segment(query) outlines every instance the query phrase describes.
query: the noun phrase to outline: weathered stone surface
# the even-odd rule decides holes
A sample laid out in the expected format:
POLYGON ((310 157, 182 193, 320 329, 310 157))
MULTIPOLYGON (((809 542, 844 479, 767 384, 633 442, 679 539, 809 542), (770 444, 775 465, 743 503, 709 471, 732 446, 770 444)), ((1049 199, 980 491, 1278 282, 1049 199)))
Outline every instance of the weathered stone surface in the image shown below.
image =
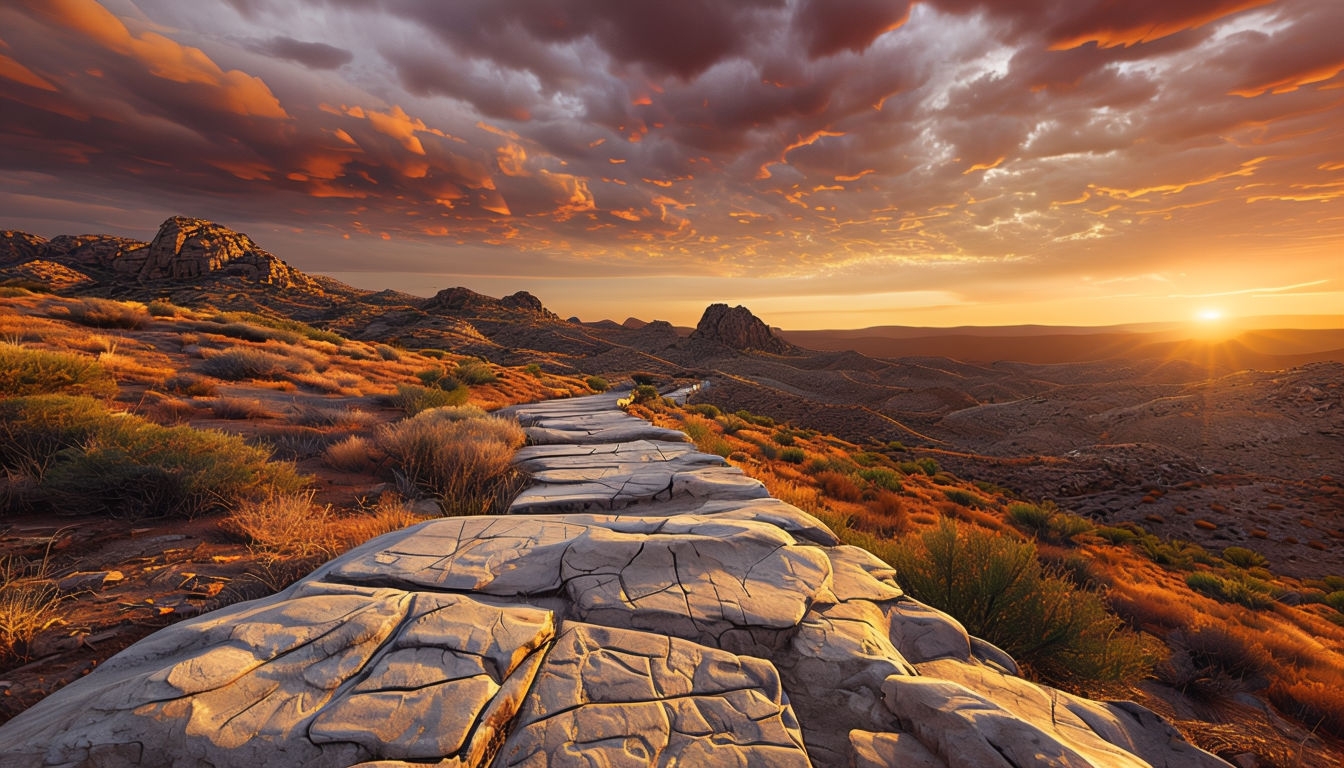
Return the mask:
POLYGON ((679 640, 588 625, 569 624, 560 636, 524 705, 514 729, 498 755, 496 766, 555 766, 810 766, 798 727, 773 670, 766 661, 732 655, 679 640))
POLYGON ((210 765, 349 765, 361 760, 463 758, 474 765, 485 759, 496 733, 513 715, 555 631, 551 613, 530 607, 494 607, 466 597, 306 583, 270 599, 240 605, 162 630, 110 660, 93 675, 52 695, 5 726, 6 766, 210 765))
POLYGON ((853 756, 852 768, 946 768, 946 764, 914 737, 908 734, 887 732, 877 733, 856 730, 850 732, 849 738, 853 756))
POLYGON ((340 582, 402 588, 468 591, 500 596, 564 595, 568 618, 619 627, 644 629, 716 645, 720 636, 732 629, 787 630, 797 625, 818 595, 830 588, 830 562, 823 549, 797 545, 792 536, 770 523, 711 516, 655 517, 568 515, 547 517, 523 516, 452 518, 428 522, 386 540, 383 547, 346 558, 317 572, 314 577, 340 582))

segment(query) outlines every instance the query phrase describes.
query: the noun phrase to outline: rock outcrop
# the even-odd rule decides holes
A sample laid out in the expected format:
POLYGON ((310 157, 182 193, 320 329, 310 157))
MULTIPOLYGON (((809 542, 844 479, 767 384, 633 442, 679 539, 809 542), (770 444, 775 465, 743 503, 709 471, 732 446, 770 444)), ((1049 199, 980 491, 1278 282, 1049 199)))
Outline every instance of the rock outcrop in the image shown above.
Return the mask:
POLYGON ((6 766, 408 766, 428 763, 456 766, 925 766, 934 768, 1058 766, 1210 768, 1227 764, 1189 745, 1155 715, 1129 704, 1093 702, 1026 682, 1005 653, 967 635, 958 622, 905 596, 891 569, 864 550, 841 545, 821 522, 765 493, 763 486, 672 434, 615 410, 615 395, 513 408, 534 442, 517 460, 536 480, 505 516, 437 519, 374 540, 325 565, 284 592, 166 628, 0 727, 6 766))
POLYGON ((496 299, 460 286, 439 291, 436 295, 422 302, 419 307, 426 313, 476 319, 544 320, 550 322, 559 322, 559 317, 545 308, 541 301, 527 291, 520 291, 500 299, 496 299))
POLYGON ((249 284, 287 289, 322 290, 312 279, 258 246, 247 236, 209 221, 179 216, 165 220, 150 243, 119 237, 100 235, 59 236, 47 241, 25 233, 11 232, 0 233, 0 264, 15 265, 40 261, 51 262, 98 279, 124 281, 129 279, 142 284, 196 284, 208 278, 233 278, 249 284))
POLYGON ((775 336, 768 326, 743 306, 730 307, 725 304, 713 304, 708 307, 691 335, 691 340, 701 340, 715 342, 739 351, 760 351, 778 354, 789 354, 797 349, 792 345, 775 336))

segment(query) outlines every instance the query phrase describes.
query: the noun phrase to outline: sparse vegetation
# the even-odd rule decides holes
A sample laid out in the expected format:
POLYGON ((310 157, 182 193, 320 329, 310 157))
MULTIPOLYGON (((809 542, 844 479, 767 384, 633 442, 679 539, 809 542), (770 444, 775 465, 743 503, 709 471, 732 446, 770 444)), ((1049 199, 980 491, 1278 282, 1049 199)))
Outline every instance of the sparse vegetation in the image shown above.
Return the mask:
POLYGON ((248 445, 238 436, 181 426, 164 427, 132 415, 114 412, 90 398, 51 395, 0 400, 0 434, 7 438, 0 447, 0 462, 6 470, 33 478, 38 501, 63 504, 73 508, 132 517, 193 516, 269 490, 296 490, 304 483, 290 464, 270 461, 268 452, 248 445))
POLYGON ((610 387, 609 382, 601 376, 591 375, 585 378, 585 383, 588 388, 595 392, 606 392, 610 387))
POLYGON ((512 498, 521 480, 511 464, 514 451, 524 443, 524 432, 515 422, 488 416, 476 407, 464 406, 431 409, 380 430, 377 440, 379 448, 389 456, 396 471, 409 483, 440 498, 446 514, 484 514, 501 510, 512 498))
POLYGON ((150 313, 141 305, 94 298, 85 298, 68 302, 65 306, 67 319, 80 324, 93 327, 108 328, 140 329, 151 320, 150 313))
POLYGON ((285 356, 258 349, 246 348, 233 348, 207 356, 199 365, 199 370, 207 375, 229 381, 238 381, 250 379, 270 379, 283 377, 287 374, 304 373, 311 373, 314 369, 310 362, 300 358, 285 356))
POLYGON ((0 343, 0 397, 10 397, 57 393, 103 397, 113 397, 117 391, 116 381, 107 370, 94 359, 76 354, 29 349, 6 343, 0 343))
POLYGON ((1125 628, 1123 621, 1108 612, 1100 596, 1078 588, 1041 566, 1034 545, 944 519, 937 528, 896 549, 896 566, 901 584, 918 599, 953 615, 975 636, 983 638, 1004 649, 1021 664, 1051 681, 1136 679, 1151 667, 1152 662, 1139 637, 1125 628))
POLYGON ((262 552, 273 557, 324 558, 332 554, 335 544, 329 527, 332 513, 329 505, 321 506, 314 503, 312 492, 299 493, 273 493, 261 498, 241 502, 224 521, 227 528, 242 536, 262 552))
POLYGON ((469 393, 465 387, 457 387, 447 390, 436 387, 428 387, 398 384, 395 393, 388 398, 388 404, 403 411, 409 416, 413 416, 429 409, 463 405, 468 401, 469 393))
POLYGON ((499 377, 487 363, 477 360, 465 360, 459 363, 454 373, 454 377, 463 384, 470 386, 474 386, 495 383, 499 377))

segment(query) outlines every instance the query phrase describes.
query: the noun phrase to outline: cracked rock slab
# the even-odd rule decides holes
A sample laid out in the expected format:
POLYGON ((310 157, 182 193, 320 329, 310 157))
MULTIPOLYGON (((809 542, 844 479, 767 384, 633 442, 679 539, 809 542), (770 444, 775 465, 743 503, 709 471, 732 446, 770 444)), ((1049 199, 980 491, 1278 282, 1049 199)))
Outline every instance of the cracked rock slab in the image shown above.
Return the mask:
POLYGON ((5 725, 5 766, 91 766, 267 765, 346 766, 365 760, 461 760, 472 763, 486 759, 499 729, 513 716, 555 632, 550 612, 524 607, 499 608, 460 596, 307 584, 271 599, 247 603, 164 629, 113 658, 93 675, 56 693, 5 725))
POLYGON ((313 578, 368 586, 477 592, 504 597, 563 594, 570 618, 625 628, 642 629, 702 642, 716 643, 730 629, 791 630, 801 621, 819 595, 829 594, 831 566, 824 549, 800 545, 784 530, 766 521, 712 515, 659 517, 568 515, 449 518, 430 522, 380 540, 381 547, 362 549, 315 573, 313 578))
POLYGON ((677 639, 581 624, 566 624, 524 704, 515 728, 500 750, 495 767, 626 766, 811 766, 798 727, 772 666, 758 659, 736 656, 677 639))

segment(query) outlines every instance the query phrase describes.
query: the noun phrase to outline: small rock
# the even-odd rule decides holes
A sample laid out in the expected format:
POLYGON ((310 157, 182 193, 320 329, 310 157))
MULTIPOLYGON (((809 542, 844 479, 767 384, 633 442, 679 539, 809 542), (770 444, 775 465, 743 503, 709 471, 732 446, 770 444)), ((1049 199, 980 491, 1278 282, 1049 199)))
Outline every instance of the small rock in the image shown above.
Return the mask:
POLYGON ((111 571, 85 572, 78 572, 68 575, 57 582, 58 588, 64 592, 93 591, 101 589, 109 585, 121 582, 125 578, 123 572, 113 570, 111 571))

